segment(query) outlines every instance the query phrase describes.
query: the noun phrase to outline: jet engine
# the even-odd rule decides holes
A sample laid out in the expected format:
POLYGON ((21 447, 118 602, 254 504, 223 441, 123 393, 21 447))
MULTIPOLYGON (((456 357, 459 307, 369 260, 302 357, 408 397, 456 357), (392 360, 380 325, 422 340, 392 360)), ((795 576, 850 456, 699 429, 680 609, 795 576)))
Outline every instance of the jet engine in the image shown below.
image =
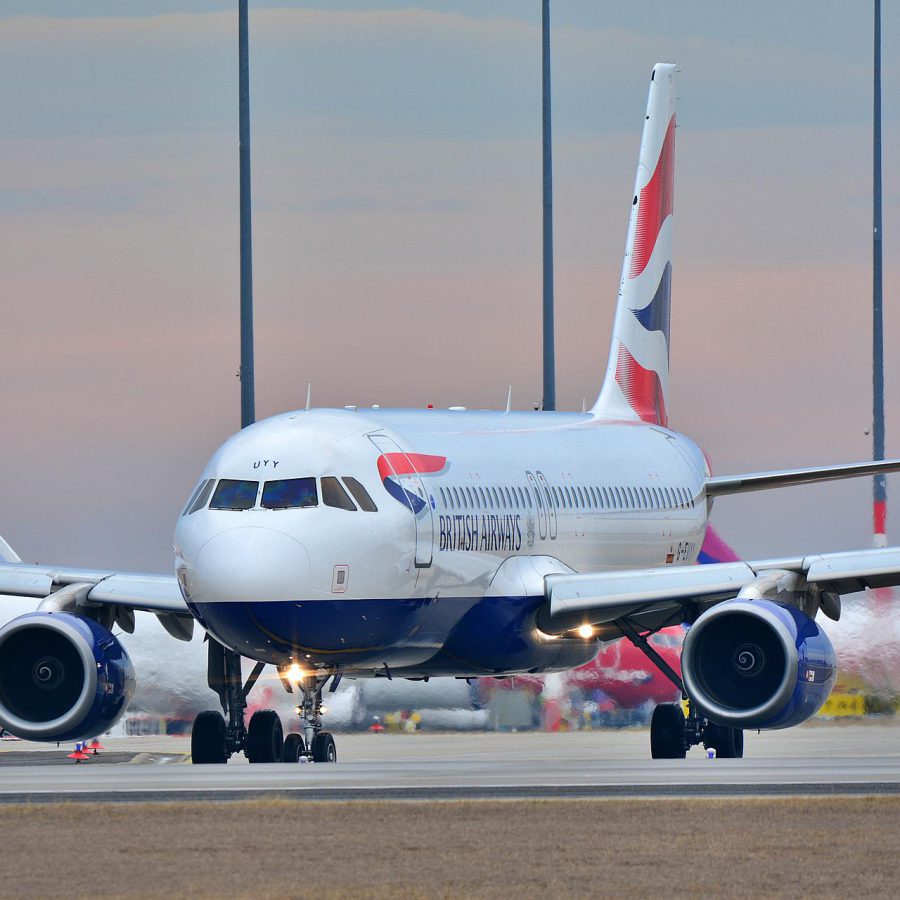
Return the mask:
POLYGON ((836 675, 835 654, 828 636, 812 619, 795 607, 766 600, 738 599, 723 602, 702 614, 690 629, 684 643, 682 658, 682 675, 688 695, 706 717, 716 724, 741 729, 777 729, 798 725, 816 713, 830 694, 836 675))
POLYGON ((123 714, 134 692, 135 678, 131 661, 115 636, 94 621, 67 613, 35 612, 20 616, 0 628, 0 726, 22 739, 51 741, 74 740, 95 736, 109 729, 123 714))

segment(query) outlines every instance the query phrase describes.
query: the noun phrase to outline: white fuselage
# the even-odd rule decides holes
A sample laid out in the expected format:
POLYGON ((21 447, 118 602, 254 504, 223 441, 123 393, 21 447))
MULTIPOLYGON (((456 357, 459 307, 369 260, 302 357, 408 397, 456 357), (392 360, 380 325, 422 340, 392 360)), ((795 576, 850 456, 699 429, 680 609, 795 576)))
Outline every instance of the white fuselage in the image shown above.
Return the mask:
POLYGON ((210 460, 200 482, 240 481, 249 509, 198 509, 179 518, 175 536, 176 564, 182 591, 194 614, 216 638, 247 656, 283 665, 296 660, 347 674, 474 675, 561 669, 587 661, 596 650, 596 642, 574 637, 550 638, 536 630, 533 614, 544 601, 543 576, 556 572, 628 569, 695 563, 705 532, 708 510, 703 488, 708 471, 702 452, 689 439, 652 424, 604 421, 588 414, 347 409, 288 413, 257 423, 231 437, 210 460), (315 506, 263 508, 279 482, 294 479, 314 485, 315 506), (349 487, 354 478, 378 510, 368 511, 349 487), (335 479, 341 496, 334 506, 335 479))

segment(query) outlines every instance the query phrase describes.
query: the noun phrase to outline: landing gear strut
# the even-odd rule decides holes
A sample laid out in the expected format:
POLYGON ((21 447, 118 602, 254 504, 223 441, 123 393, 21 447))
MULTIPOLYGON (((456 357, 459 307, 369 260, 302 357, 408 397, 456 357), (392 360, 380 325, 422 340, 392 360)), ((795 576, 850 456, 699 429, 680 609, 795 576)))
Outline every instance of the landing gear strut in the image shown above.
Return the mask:
POLYGON ((192 733, 192 760, 194 764, 225 763, 232 754, 244 751, 250 763, 282 761, 283 732, 281 722, 276 712, 269 710, 258 711, 252 716, 248 727, 243 724, 247 706, 246 697, 264 668, 264 663, 258 662, 245 684, 242 678, 240 654, 227 648, 209 637, 208 648, 208 685, 218 694, 224 715, 216 711, 203 711, 196 717, 192 733))
POLYGON ((305 675, 296 685, 302 694, 302 701, 297 710, 301 718, 305 741, 306 757, 315 762, 336 762, 337 756, 334 738, 331 734, 322 730, 322 692, 331 675, 314 673, 305 675))
POLYGON ((688 749, 702 743, 706 748, 715 750, 717 756, 723 758, 741 758, 743 754, 743 730, 714 724, 700 714, 688 698, 682 679, 648 642, 651 633, 641 634, 626 621, 619 623, 625 637, 636 647, 677 687, 687 704, 687 713, 680 703, 664 703, 657 705, 652 715, 650 728, 651 756, 655 759, 685 758, 688 749))

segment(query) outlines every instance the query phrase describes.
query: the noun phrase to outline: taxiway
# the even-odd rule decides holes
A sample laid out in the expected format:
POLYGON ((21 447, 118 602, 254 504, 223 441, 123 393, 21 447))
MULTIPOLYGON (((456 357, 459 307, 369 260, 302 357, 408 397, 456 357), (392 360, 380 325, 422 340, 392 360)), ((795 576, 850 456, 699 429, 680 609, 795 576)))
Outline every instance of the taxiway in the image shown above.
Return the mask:
POLYGON ((179 738, 133 738, 107 741, 107 754, 76 766, 60 752, 21 742, 0 747, 0 802, 52 802, 60 799, 101 801, 293 799, 297 800, 555 798, 678 796, 900 794, 900 724, 826 725, 818 723, 789 731, 748 735, 744 760, 708 759, 696 748, 686 760, 648 760, 648 737, 646 731, 496 734, 338 735, 339 763, 248 766, 240 756, 225 766, 189 766, 189 742, 179 738))

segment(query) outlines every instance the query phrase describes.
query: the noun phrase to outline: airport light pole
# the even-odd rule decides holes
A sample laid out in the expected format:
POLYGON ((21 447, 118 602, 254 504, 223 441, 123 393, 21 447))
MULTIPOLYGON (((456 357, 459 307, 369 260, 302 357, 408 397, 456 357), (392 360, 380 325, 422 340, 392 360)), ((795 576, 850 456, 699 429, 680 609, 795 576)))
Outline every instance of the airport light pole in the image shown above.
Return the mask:
POLYGON ((551 115, 550 40, 549 0, 542 0, 542 162, 543 184, 543 395, 542 410, 556 410, 554 330, 553 227, 552 222, 552 160, 551 115))
POLYGON ((248 0, 239 0, 239 145, 240 211, 240 375, 241 397, 241 428, 247 427, 255 421, 252 256, 249 86, 248 0))
MULTIPOLYGON (((884 365, 882 274, 882 149, 881 126, 881 0, 874 0, 874 61, 873 84, 874 117, 873 138, 873 460, 885 459, 884 365)), ((887 501, 886 475, 880 474, 873 477, 873 542, 876 547, 887 546, 886 529, 887 501)))

